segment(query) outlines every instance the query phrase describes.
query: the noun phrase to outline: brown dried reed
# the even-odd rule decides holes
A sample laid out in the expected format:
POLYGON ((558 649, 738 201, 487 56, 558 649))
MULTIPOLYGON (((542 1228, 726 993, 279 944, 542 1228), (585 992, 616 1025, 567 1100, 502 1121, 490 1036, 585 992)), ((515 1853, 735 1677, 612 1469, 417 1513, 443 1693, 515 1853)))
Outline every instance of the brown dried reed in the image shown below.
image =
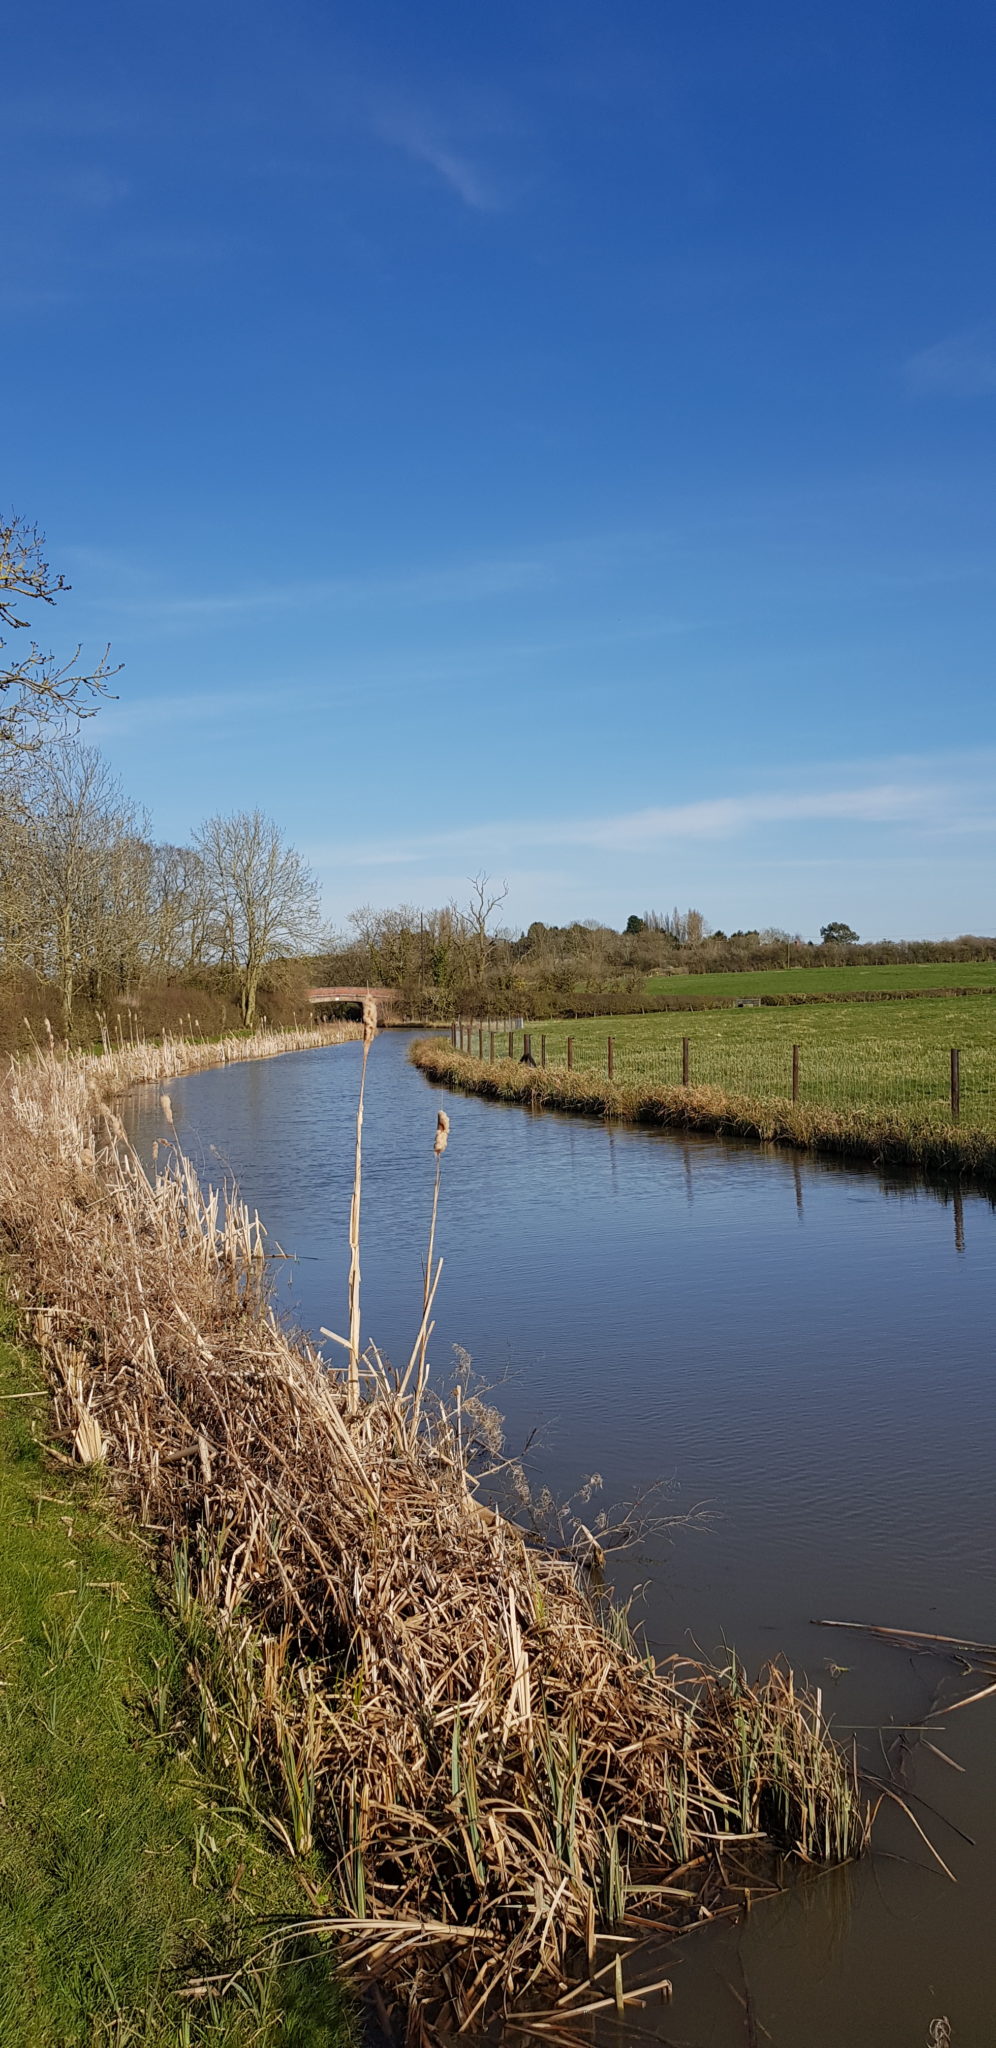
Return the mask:
POLYGON ((614 1962, 627 1941, 729 1910, 771 1879, 771 1851, 836 1862, 863 1846, 867 1817, 851 1770, 830 1738, 820 1705, 775 1668, 750 1687, 735 1664, 723 1673, 645 1657, 575 1557, 534 1545, 519 1527, 479 1502, 480 1465, 466 1406, 428 1402, 423 1370, 433 1288, 431 1239, 422 1322, 409 1365, 410 1394, 368 1346, 354 1414, 346 1377, 279 1324, 270 1305, 260 1224, 236 1198, 222 1206, 171 1141, 150 1178, 105 1098, 132 1078, 163 1078, 180 1063, 129 1048, 108 1058, 66 1061, 50 1053, 11 1068, 0 1085, 0 1212, 8 1273, 41 1351, 53 1394, 54 1428, 69 1454, 101 1456, 171 1559, 177 1619, 187 1635, 198 1745, 211 1768, 298 1858, 318 1851, 334 1880, 337 1909, 309 1876, 313 1905, 300 1924, 335 1936, 345 1963, 373 1991, 383 2019, 409 2042, 434 2043, 483 2027, 497 2011, 528 2010, 531 2030, 560 2040, 571 2017, 635 2002, 614 1962))

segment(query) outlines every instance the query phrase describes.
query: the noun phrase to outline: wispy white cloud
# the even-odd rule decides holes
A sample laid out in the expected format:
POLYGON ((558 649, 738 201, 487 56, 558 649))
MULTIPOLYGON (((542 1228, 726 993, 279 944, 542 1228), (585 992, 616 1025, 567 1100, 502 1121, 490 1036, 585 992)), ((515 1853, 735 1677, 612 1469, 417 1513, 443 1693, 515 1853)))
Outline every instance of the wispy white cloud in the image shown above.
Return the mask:
POLYGON ((14 316, 43 314, 63 308, 72 302, 73 294, 65 289, 0 281, 0 316, 14 316))
POLYGON ((150 111, 147 101, 139 103, 132 92, 104 99, 75 92, 52 92, 43 94, 11 93, 4 108, 4 132, 55 139, 62 144, 67 136, 102 140, 123 135, 147 134, 150 122, 150 111))
POLYGON ((682 805, 648 808, 603 819, 586 820, 566 827, 566 836, 552 843, 575 844, 608 851, 647 852, 671 839, 722 839, 734 837, 756 826, 824 821, 886 824, 908 819, 923 819, 927 807, 935 808, 945 793, 941 786, 903 785, 889 782, 866 787, 785 794, 764 792, 753 796, 709 799, 682 805))
MULTIPOLYGON (((215 618, 226 625, 237 618, 311 607, 350 610, 389 605, 456 605, 581 582, 589 589, 596 579, 607 580, 628 564, 658 561, 674 547, 671 535, 653 529, 605 531, 548 539, 528 551, 404 565, 369 574, 259 579, 236 588, 197 590, 165 589, 159 572, 145 563, 89 545, 76 545, 69 551, 74 568, 87 582, 87 603, 106 617, 108 604, 132 617, 142 616, 152 623, 199 626, 215 618)), ((644 639, 691 630, 688 619, 632 617, 609 633, 585 632, 586 646, 598 640, 644 639)), ((458 657, 463 666, 475 658, 475 650, 466 650, 458 657)), ((545 643, 532 651, 556 651, 553 645, 545 643)), ((578 644, 575 635, 562 646, 578 644)))
POLYGON ((336 862, 370 868, 412 867, 447 856, 495 860, 503 848, 576 850, 611 856, 650 855, 669 847, 744 839, 767 828, 819 826, 858 827, 912 826, 930 834, 996 830, 996 761, 973 757, 970 762, 905 767, 905 772, 836 786, 773 790, 584 817, 495 819, 471 822, 444 832, 401 839, 311 848, 310 857, 323 867, 336 862))
POLYGON ((85 166, 81 165, 63 172, 52 180, 52 188, 56 194, 80 209, 96 212, 104 211, 118 204, 128 197, 131 189, 129 182, 120 176, 115 176, 98 166, 85 166))
POLYGON ((423 112, 410 109, 394 109, 380 111, 374 118, 374 132, 382 141, 404 153, 415 162, 427 166, 471 210, 487 213, 500 210, 503 202, 496 186, 464 152, 453 147, 437 123, 423 112))
POLYGON ((907 386, 914 393, 921 396, 944 395, 967 398, 996 395, 996 330, 989 324, 950 335, 909 358, 904 367, 907 386))
POLYGON ((243 589, 184 595, 122 595, 118 609, 163 623, 198 624, 215 618, 223 620, 313 606, 347 610, 393 603, 424 605, 464 603, 538 587, 550 581, 551 568, 539 560, 525 558, 483 559, 441 567, 428 567, 390 576, 303 579, 253 585, 243 589))
MULTIPOLYGON (((133 699, 115 699, 103 705, 100 712, 99 735, 112 741, 156 730, 171 731, 192 726, 214 725, 229 732, 252 712, 273 715, 274 690, 231 690, 164 693, 133 699)), ((281 685, 280 701, 284 710, 294 697, 294 692, 281 685)))

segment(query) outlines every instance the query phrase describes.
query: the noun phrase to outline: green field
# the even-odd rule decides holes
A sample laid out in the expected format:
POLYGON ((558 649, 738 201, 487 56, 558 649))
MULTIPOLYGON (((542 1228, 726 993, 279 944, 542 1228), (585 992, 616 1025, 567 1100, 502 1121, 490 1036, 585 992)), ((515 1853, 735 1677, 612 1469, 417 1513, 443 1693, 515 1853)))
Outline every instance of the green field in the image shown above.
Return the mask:
POLYGON ((183 1703, 184 1653, 160 1611, 143 1544, 123 1530, 99 1473, 55 1465, 41 1445, 49 1406, 40 1373, 11 1339, 11 1321, 0 1304, 0 2042, 21 2048, 278 2048, 349 2048, 359 2033, 327 1959, 240 1975, 239 1966, 259 1951, 261 1930, 273 1916, 300 1913, 304 1896, 289 1864, 230 1797, 217 1799, 189 1755, 183 1703), (211 1973, 232 1981, 228 1994, 184 1998, 184 1981, 211 1973))
POLYGON ((671 994, 701 999, 789 994, 837 994, 855 992, 945 988, 996 988, 996 961, 872 966, 805 967, 708 974, 651 975, 646 980, 647 995, 671 994))
POLYGON ((960 1050, 962 1121, 988 1125, 996 1122, 996 997, 969 997, 892 1003, 667 1013, 565 1022, 563 1018, 529 1025, 533 1055, 539 1060, 544 1036, 548 1065, 565 1065, 570 1034, 575 1068, 582 1072, 607 1071, 607 1039, 612 1035, 614 1075, 621 1082, 671 1086, 682 1081, 682 1040, 689 1039, 690 1082, 717 1086, 732 1094, 784 1098, 792 1092, 792 1045, 799 1046, 799 1100, 824 1106, 887 1109, 946 1117, 950 1110, 950 1050, 960 1050))

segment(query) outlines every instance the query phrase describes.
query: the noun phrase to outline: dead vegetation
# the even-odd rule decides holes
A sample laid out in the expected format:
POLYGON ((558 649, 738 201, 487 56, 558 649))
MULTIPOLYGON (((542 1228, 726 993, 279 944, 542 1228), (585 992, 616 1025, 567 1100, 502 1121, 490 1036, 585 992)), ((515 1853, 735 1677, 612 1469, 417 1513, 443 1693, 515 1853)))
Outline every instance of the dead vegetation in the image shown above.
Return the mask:
MULTIPOLYGON (((492 1455, 459 1386, 448 1402, 429 1399, 425 1363, 439 1263, 431 1240, 421 1317, 407 1369, 393 1374, 372 1344, 360 1349, 358 1260, 340 1372, 273 1317, 261 1227, 238 1200, 205 1193, 174 1141, 169 1098, 163 1098, 164 1142, 154 1178, 142 1169, 107 1098, 129 1081, 194 1063, 186 1054, 131 1047, 103 1059, 13 1062, 0 1088, 0 1210, 7 1268, 52 1384, 56 1438, 68 1456, 102 1460, 159 1541, 188 1655, 195 1741, 214 1778, 258 1814, 303 1869, 303 1928, 329 1934, 394 2036, 426 2045, 481 2030, 497 2012, 515 2012, 533 2033, 561 2040, 573 2018, 639 2002, 620 1968, 628 1943, 729 1911, 776 1880, 777 1857, 839 1862, 863 1847, 868 1819, 852 1770, 830 1737, 820 1704, 776 1667, 751 1686, 734 1662, 724 1673, 646 1657, 592 1581, 584 1553, 543 1548, 483 1500, 492 1455)), ((427 1213, 446 1138, 444 1119, 426 1134, 427 1213)))

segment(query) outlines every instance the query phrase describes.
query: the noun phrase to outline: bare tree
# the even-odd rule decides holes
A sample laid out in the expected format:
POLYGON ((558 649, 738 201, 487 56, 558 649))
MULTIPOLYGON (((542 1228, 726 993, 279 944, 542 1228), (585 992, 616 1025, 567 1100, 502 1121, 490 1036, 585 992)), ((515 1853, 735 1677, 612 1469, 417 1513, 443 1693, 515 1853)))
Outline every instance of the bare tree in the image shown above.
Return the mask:
POLYGON ((194 845, 201 862, 211 908, 214 942, 221 958, 232 967, 238 978, 240 1006, 244 1023, 250 1027, 255 1019, 260 983, 267 965, 315 941, 318 922, 317 881, 298 853, 285 844, 277 824, 256 810, 210 818, 195 835, 194 845))
POLYGON ((76 740, 63 740, 37 756, 21 759, 19 774, 9 774, 4 785, 5 842, 10 850, 9 872, 16 891, 21 961, 58 986, 64 1032, 70 1034, 77 993, 98 996, 110 986, 122 992, 140 973, 148 932, 152 851, 144 818, 129 802, 98 752, 76 740))
POLYGON ((468 921, 472 932, 478 978, 483 981, 488 965, 492 942, 489 923, 493 915, 508 896, 508 881, 504 882, 500 890, 485 871, 470 878, 472 893, 468 914, 468 921))
POLYGON ((211 905, 202 859, 195 850, 167 843, 153 848, 152 892, 153 910, 149 936, 149 966, 167 979, 192 973, 204 965, 210 953, 211 905))
MULTIPOLYGON (((49 726, 93 715, 93 698, 105 693, 109 678, 118 671, 109 665, 108 649, 90 673, 79 668, 80 647, 61 665, 54 655, 44 652, 34 639, 15 653, 0 632, 0 752, 34 751, 49 726)), ((0 629, 14 634, 30 630, 30 620, 18 614, 25 604, 55 605, 59 595, 71 588, 62 576, 53 574, 44 555, 44 536, 17 514, 0 518, 0 629)))
POLYGON ((44 974, 45 958, 44 938, 37 921, 37 874, 33 851, 32 820, 10 776, 0 779, 0 962, 6 972, 30 971, 40 976, 44 974))

